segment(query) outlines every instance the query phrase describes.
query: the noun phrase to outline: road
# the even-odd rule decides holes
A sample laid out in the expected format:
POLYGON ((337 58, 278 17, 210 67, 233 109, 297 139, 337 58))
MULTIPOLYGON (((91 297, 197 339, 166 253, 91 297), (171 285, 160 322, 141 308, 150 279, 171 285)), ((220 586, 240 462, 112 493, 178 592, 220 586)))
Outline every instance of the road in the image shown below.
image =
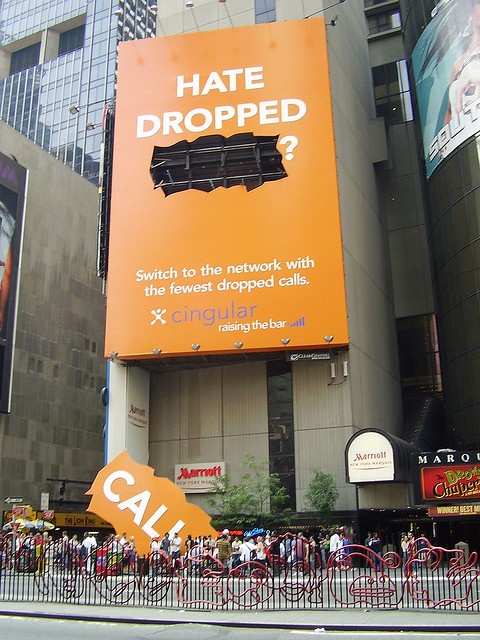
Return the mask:
POLYGON ((467 633, 449 632, 445 633, 395 632, 384 631, 376 633, 371 631, 339 632, 330 632, 320 629, 308 631, 286 629, 240 628, 200 624, 177 624, 173 625, 151 624, 136 624, 113 622, 98 622, 85 620, 45 619, 14 616, 0 616, 0 638, 20 640, 185 640, 190 637, 194 640, 300 640, 314 637, 331 638, 337 640, 351 640, 355 637, 376 638, 380 640, 398 640, 400 636, 413 640, 462 638, 466 640, 470 638, 480 638, 477 632, 467 633))

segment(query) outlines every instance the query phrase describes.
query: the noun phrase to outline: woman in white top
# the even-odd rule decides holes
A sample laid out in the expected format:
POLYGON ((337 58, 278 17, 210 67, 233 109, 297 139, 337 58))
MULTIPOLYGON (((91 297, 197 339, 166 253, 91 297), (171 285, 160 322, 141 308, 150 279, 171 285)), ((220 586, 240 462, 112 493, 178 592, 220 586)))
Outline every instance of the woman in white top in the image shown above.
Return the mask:
POLYGON ((256 541, 256 545, 255 549, 256 553, 256 561, 260 562, 262 564, 266 564, 267 558, 266 553, 266 549, 265 545, 261 536, 258 536, 256 541))

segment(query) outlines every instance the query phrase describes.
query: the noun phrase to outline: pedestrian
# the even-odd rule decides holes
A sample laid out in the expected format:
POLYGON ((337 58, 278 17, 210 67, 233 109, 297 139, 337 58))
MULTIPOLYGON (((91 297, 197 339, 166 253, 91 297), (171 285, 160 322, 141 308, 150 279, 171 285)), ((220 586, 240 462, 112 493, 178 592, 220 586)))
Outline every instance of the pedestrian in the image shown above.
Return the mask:
POLYGON ((258 536, 256 540, 255 550, 256 556, 256 561, 265 566, 267 564, 267 560, 266 547, 262 536, 258 536))
POLYGON ((322 568, 326 568, 329 556, 330 556, 330 534, 326 533, 324 538, 321 543, 321 547, 320 552, 321 550, 322 568))
POLYGON ((92 571, 92 565, 95 569, 95 564, 94 553, 97 546, 97 542, 95 536, 92 532, 85 532, 80 551, 80 554, 83 565, 84 572, 89 575, 92 571))
POLYGON ((181 551, 182 538, 179 536, 178 532, 175 532, 171 541, 170 548, 170 554, 172 561, 172 569, 181 568, 181 563, 180 559, 181 551))
POLYGON ((123 546, 125 557, 127 561, 126 565, 127 571, 129 570, 134 571, 136 566, 137 555, 134 536, 133 535, 128 538, 127 543, 123 546))
POLYGON ((230 568, 230 560, 232 551, 230 542, 228 538, 228 534, 223 533, 217 540, 218 560, 222 563, 223 567, 223 576, 227 575, 230 568))
POLYGON ((155 577, 158 575, 160 563, 160 552, 163 550, 158 537, 155 536, 151 539, 150 544, 150 564, 152 571, 152 576, 155 577))
POLYGON ((400 545, 402 553, 402 568, 404 568, 408 559, 409 553, 409 540, 406 532, 402 532, 401 536, 400 545))
POLYGON ((189 555, 189 553, 194 544, 191 533, 186 536, 185 545, 185 557, 187 558, 189 555))
MULTIPOLYGON (((166 532, 163 537, 160 543, 160 548, 167 556, 169 555, 170 547, 170 541, 169 534, 170 533, 166 532)), ((158 536, 156 539, 158 542, 158 536)))
POLYGON ((329 545, 329 549, 330 555, 331 557, 337 551, 340 545, 340 537, 337 530, 336 529, 332 529, 330 533, 329 545))
MULTIPOLYGON (((75 569, 78 565, 78 557, 80 545, 77 534, 74 534, 69 542, 69 549, 68 553, 69 557, 69 569, 75 569)), ((44 534, 45 537, 49 534, 44 534)))
POLYGON ((308 555, 310 564, 310 568, 314 571, 315 571, 317 565, 316 558, 316 552, 317 544, 315 539, 313 535, 309 537, 308 544, 308 555))
POLYGON ((305 566, 308 561, 308 543, 304 536, 302 532, 298 532, 293 544, 294 561, 297 569, 300 570, 304 570, 305 566))
POLYGON ((293 556, 293 548, 292 550, 293 541, 292 534, 288 533, 285 536, 285 542, 284 540, 285 550, 285 554, 286 562, 290 565, 292 564, 293 556))
POLYGON ((240 562, 240 553, 241 541, 238 535, 237 534, 231 544, 232 553, 231 558, 231 564, 232 568, 235 568, 240 562))
POLYGON ((246 563, 250 562, 253 558, 255 554, 255 545, 249 536, 246 536, 243 541, 240 547, 240 563, 246 563))
MULTIPOLYGON (((339 538, 338 549, 342 549, 342 553, 337 555, 337 562, 345 561, 350 552, 348 545, 350 544, 343 530, 339 534, 339 538)), ((348 566, 350 565, 345 565, 348 566)))
POLYGON ((62 533, 60 545, 60 564, 62 570, 66 569, 68 565, 69 551, 69 540, 67 531, 63 530, 62 533))
POLYGON ((373 532, 372 537, 369 544, 369 548, 374 552, 373 560, 376 571, 380 570, 381 564, 382 548, 382 544, 377 532, 373 532))

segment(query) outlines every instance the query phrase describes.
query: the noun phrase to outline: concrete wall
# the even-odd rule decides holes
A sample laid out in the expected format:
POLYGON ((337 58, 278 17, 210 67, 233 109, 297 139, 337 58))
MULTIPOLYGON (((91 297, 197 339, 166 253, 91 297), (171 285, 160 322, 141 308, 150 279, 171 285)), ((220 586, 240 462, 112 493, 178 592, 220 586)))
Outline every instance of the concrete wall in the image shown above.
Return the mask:
POLYGON ((363 4, 358 2, 334 7, 339 19, 335 27, 327 27, 337 154, 350 338, 350 377, 353 424, 355 428, 377 427, 398 434, 402 420, 396 344, 396 333, 388 251, 386 220, 378 197, 376 176, 373 162, 377 157, 370 144, 369 125, 375 114, 363 4))
POLYGON ((390 149, 388 166, 379 166, 382 199, 384 205, 388 227, 389 247, 394 290, 395 312, 397 317, 406 317, 434 312, 432 281, 428 251, 423 197, 417 157, 414 151, 416 147, 413 121, 393 126, 389 133, 389 145, 390 149))
MULTIPOLYGON (((198 462, 226 462, 226 472, 234 483, 238 483, 244 470, 239 463, 248 454, 254 455, 258 463, 268 459, 268 423, 265 364, 260 362, 164 374, 151 375, 150 430, 150 465, 155 469, 156 475, 167 477, 174 481, 174 464, 198 462)), ((202 495, 189 495, 188 500, 203 507, 207 506, 202 495)))
MULTIPOLYGON (((99 393, 105 382, 105 365, 103 354, 105 301, 101 291, 101 282, 96 276, 96 230, 98 189, 5 124, 0 121, 0 151, 6 155, 12 154, 29 171, 21 272, 19 285, 17 330, 14 360, 12 414, 0 416, 0 494, 22 496, 26 502, 39 509, 41 491, 49 491, 52 498, 59 498, 59 484, 46 482, 47 477, 79 480, 91 482, 103 464, 103 438, 104 412, 99 393)), ((64 499, 88 502, 83 494, 88 486, 67 485, 64 499)))

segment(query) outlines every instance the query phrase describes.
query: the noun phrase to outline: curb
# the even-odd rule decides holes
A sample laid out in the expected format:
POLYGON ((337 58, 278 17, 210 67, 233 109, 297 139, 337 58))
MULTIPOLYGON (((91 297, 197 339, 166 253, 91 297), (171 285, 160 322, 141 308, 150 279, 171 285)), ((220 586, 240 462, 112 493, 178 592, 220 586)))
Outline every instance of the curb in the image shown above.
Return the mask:
MULTIPOLYGON (((398 621, 387 625, 384 621, 380 624, 364 623, 358 621, 354 623, 336 623, 318 620, 314 623, 289 621, 277 622, 270 621, 236 620, 230 619, 226 620, 199 618, 186 619, 166 618, 151 619, 134 615, 130 617, 111 615, 110 611, 108 616, 86 611, 81 606, 79 613, 55 611, 50 612, 46 611, 6 610, 0 608, 0 616, 51 619, 59 619, 81 621, 106 622, 141 625, 162 625, 171 626, 176 625, 197 624, 228 628, 265 629, 284 629, 313 631, 321 629, 327 632, 376 632, 389 632, 452 633, 474 633, 480 631, 480 625, 445 624, 444 616, 438 624, 403 624, 398 621)), ((322 618, 322 611, 318 611, 318 617, 322 618)))

